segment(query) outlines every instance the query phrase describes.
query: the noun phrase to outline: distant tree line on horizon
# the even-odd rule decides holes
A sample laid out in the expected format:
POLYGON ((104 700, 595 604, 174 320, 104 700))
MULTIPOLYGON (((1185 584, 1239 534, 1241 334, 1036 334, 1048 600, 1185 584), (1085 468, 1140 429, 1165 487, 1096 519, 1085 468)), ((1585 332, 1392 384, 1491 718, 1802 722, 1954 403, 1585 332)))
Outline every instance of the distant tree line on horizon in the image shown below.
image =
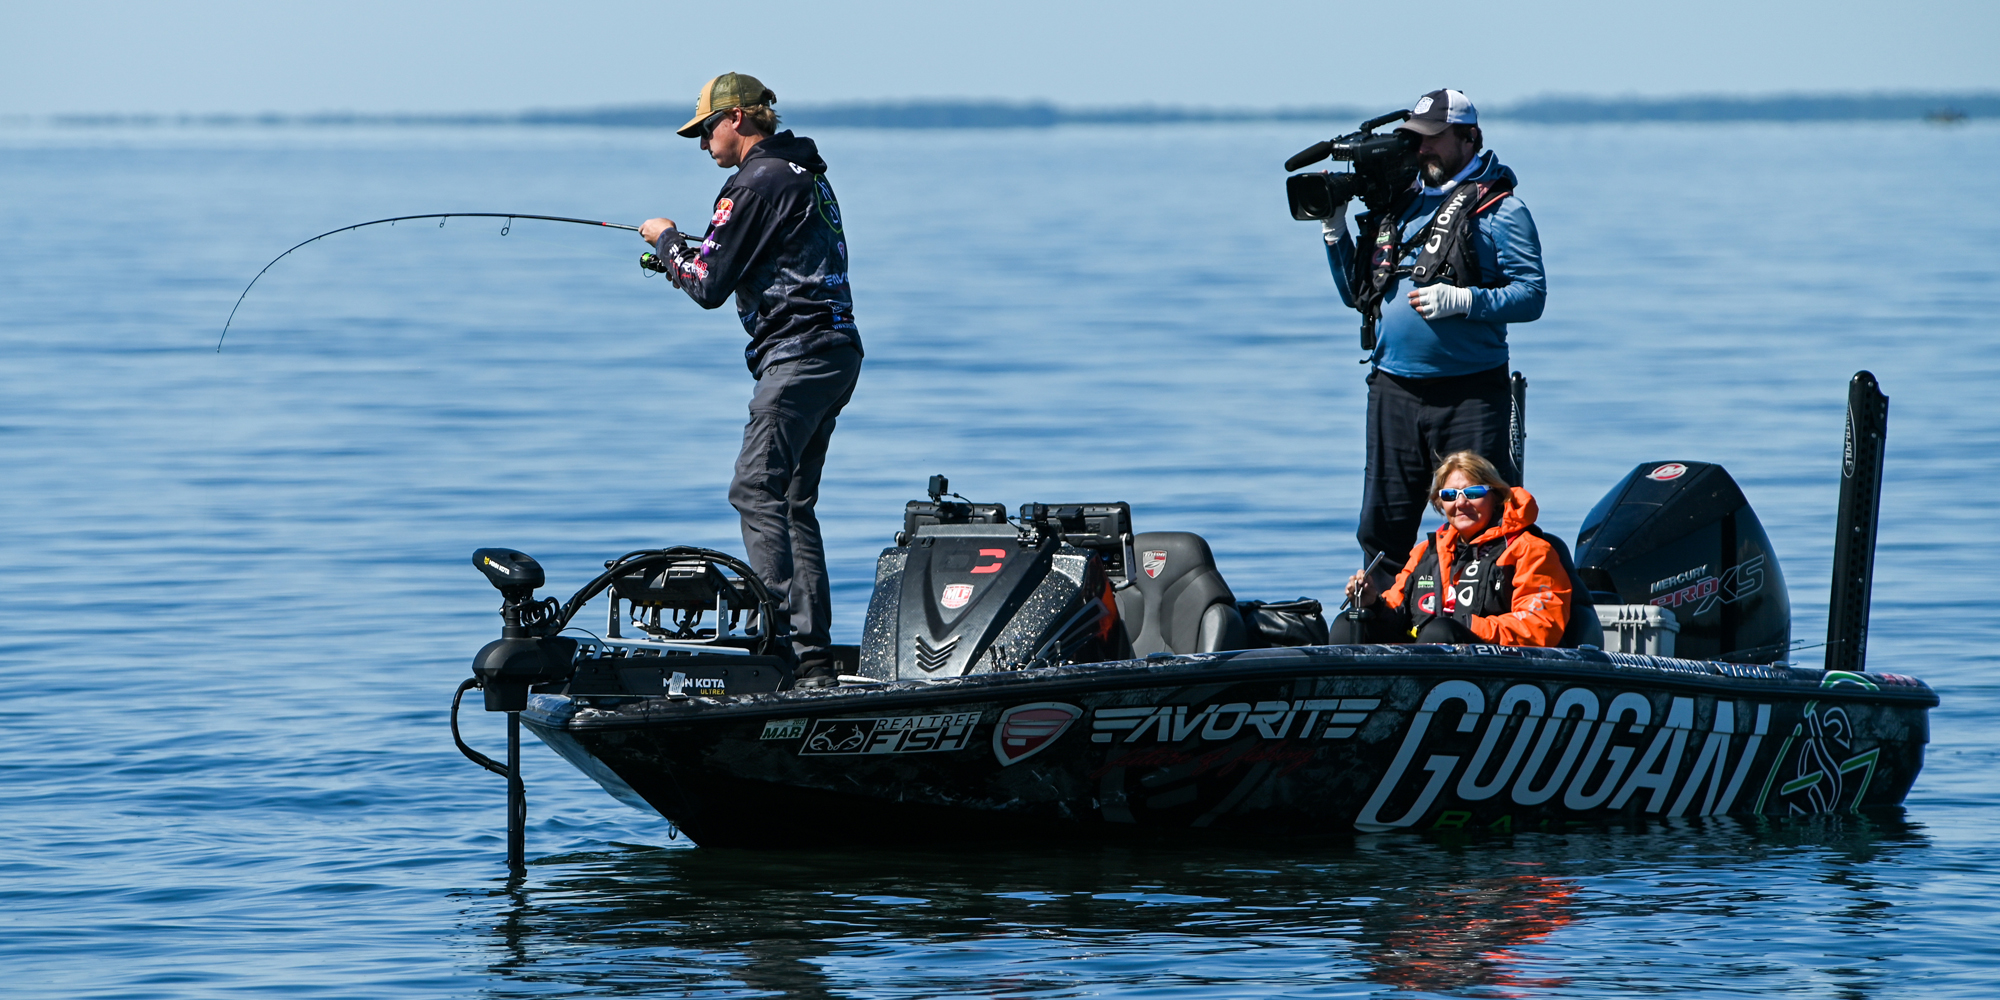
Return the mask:
MULTIPOLYGON (((1761 96, 1697 96, 1664 98, 1547 96, 1483 109, 1482 116, 1496 120, 1559 124, 1669 122, 1782 122, 1932 120, 1945 121, 2000 117, 2000 92, 1955 93, 1805 94, 1761 96)), ((958 128, 1042 128, 1066 125, 1144 125, 1255 121, 1355 123, 1389 109, 1339 105, 1269 109, 1204 108, 1166 105, 1107 107, 1066 107, 1043 101, 913 100, 907 101, 831 103, 781 109, 787 127, 958 128)), ((153 115, 79 114, 48 116, 54 124, 78 126, 147 125, 212 126, 579 126, 676 129, 686 121, 687 107, 679 103, 582 109, 549 109, 510 113, 366 113, 153 115)))

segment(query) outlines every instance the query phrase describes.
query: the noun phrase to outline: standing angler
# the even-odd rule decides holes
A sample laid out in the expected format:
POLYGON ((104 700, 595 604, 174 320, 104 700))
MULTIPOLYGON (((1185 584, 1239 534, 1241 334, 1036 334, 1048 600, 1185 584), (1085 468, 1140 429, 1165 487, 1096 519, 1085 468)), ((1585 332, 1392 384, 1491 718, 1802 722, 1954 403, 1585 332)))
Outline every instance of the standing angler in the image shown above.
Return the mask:
POLYGON ((702 87, 694 116, 677 134, 697 138, 719 167, 738 170, 723 184, 703 239, 691 247, 672 219, 652 218, 641 227, 641 237, 653 245, 670 280, 706 310, 717 308, 733 293, 739 317, 750 337, 744 359, 757 381, 728 499, 739 513, 749 563, 786 606, 801 686, 823 686, 836 682, 829 652, 831 601, 821 533, 815 514, 822 469, 837 417, 852 395, 863 357, 849 289, 847 254, 839 208, 813 140, 776 131, 775 94, 752 76, 725 72, 702 87))
POLYGON ((1510 456, 1507 323, 1535 321, 1543 312, 1546 286, 1537 231, 1527 208, 1512 194, 1516 176, 1484 147, 1476 110, 1460 90, 1436 90, 1422 96, 1399 128, 1421 136, 1419 178, 1384 210, 1355 218, 1360 244, 1345 230, 1345 203, 1322 224, 1332 271, 1343 302, 1375 320, 1378 335, 1369 376, 1365 485, 1357 536, 1367 561, 1380 551, 1398 558, 1411 549, 1430 493, 1432 471, 1446 455, 1468 450, 1492 462, 1507 483, 1518 486, 1522 479, 1510 456))

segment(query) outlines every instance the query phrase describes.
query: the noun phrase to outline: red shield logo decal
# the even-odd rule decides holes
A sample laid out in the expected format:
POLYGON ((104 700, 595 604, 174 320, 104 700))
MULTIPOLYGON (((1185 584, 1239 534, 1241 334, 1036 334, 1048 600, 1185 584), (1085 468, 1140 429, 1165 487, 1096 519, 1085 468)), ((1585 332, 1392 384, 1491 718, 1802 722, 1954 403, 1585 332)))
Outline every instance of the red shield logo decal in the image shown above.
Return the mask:
POLYGON ((949 584, 944 588, 940 600, 941 605, 948 609, 956 609, 964 607, 969 601, 975 588, 970 584, 949 584))
POLYGON ((1647 474, 1647 478, 1657 481, 1669 481, 1678 478, 1687 472, 1687 466, 1680 463, 1668 463, 1657 467, 1647 474))
POLYGON ((1437 596, 1435 592, 1426 592, 1419 597, 1417 604, 1418 608, 1422 613, 1434 615, 1437 613, 1437 596))
POLYGON ((1002 714, 994 729, 993 749, 1002 766, 1011 765, 1037 753, 1058 739, 1083 713, 1082 709, 1065 703, 1047 702, 1015 706, 1002 714))
POLYGON ((1157 578, 1164 569, 1168 554, 1163 550, 1146 550, 1141 555, 1141 567, 1147 578, 1157 578))

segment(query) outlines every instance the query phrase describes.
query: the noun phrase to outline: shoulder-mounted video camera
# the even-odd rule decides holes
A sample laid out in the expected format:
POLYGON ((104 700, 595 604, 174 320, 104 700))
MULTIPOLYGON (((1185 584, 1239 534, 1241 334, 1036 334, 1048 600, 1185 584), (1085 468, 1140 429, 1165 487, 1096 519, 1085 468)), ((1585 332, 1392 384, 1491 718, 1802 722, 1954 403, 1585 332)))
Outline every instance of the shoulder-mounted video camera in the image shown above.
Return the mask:
POLYGON ((1370 211, 1380 211, 1413 182, 1419 170, 1418 153, 1421 138, 1403 129, 1376 136, 1372 131, 1383 125, 1408 119, 1410 111, 1398 110, 1367 120, 1358 131, 1314 144, 1285 161, 1285 170, 1292 171, 1324 158, 1353 163, 1352 172, 1319 172, 1294 174, 1287 178, 1286 186, 1291 215, 1300 221, 1331 218, 1343 203, 1358 196, 1370 211))

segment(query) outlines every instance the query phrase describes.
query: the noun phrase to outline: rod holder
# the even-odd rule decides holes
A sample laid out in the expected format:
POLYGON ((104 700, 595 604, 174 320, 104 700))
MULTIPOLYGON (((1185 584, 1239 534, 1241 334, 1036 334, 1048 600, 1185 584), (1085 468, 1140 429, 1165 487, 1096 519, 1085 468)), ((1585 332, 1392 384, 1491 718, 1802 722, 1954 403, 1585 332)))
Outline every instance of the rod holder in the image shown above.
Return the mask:
POLYGON ((1514 466, 1515 479, 1510 485, 1523 486, 1525 482, 1526 413, 1528 381, 1520 371, 1514 371, 1510 377, 1509 454, 1514 466))

